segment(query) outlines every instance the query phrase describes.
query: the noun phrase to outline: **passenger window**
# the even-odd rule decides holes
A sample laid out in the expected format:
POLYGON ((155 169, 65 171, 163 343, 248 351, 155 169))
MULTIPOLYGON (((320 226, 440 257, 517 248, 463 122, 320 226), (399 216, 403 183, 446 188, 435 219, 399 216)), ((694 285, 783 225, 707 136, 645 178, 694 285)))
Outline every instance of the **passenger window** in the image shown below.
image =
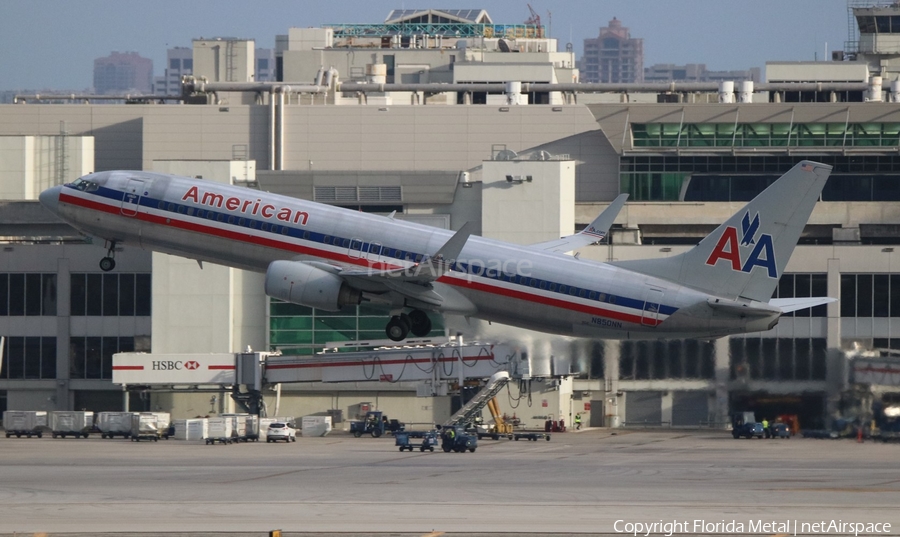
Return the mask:
POLYGON ((179 205, 177 210, 179 214, 185 214, 186 212, 186 207, 182 205, 179 205))
POLYGON ((555 292, 557 287, 558 286, 554 283, 551 283, 549 287, 549 289, 551 292, 555 292))
POLYGON ((576 296, 578 291, 579 290, 575 287, 570 287, 569 290, 569 295, 572 296, 576 296))
POLYGON ((303 236, 304 240, 308 240, 310 239, 310 235, 309 231, 304 231, 303 236))
POLYGON ((257 227, 257 221, 253 220, 250 220, 249 223, 249 227, 252 229, 256 229, 257 227))
POLYGON ((261 230, 264 231, 268 231, 269 227, 269 225, 267 222, 263 222, 260 227, 261 230))
POLYGON ((330 245, 332 241, 332 237, 327 235, 325 235, 323 240, 324 244, 330 245))
POLYGON ((606 300, 606 294, 601 292, 599 295, 598 300, 602 302, 605 302, 606 300))
POLYGON ((166 205, 164 201, 160 201, 158 204, 158 208, 161 210, 165 210, 165 205, 166 205))
POLYGON ((349 248, 350 244, 350 239, 343 239, 342 244, 343 247, 348 248, 349 248))
POLYGON ((579 297, 584 298, 585 298, 587 294, 586 290, 582 289, 579 293, 579 297))
POLYGON ((234 224, 235 222, 235 217, 233 216, 229 216, 228 219, 228 223, 230 224, 234 224))
POLYGON ((362 242, 355 239, 351 241, 351 245, 350 248, 354 250, 360 250, 362 245, 362 242))
POLYGON ((611 304, 615 304, 616 302, 616 297, 613 295, 609 295, 608 300, 609 303, 611 304))
POLYGON ((212 211, 208 211, 206 214, 206 218, 211 220, 215 219, 216 214, 212 211))
POLYGON ((564 294, 567 293, 567 286, 565 285, 560 285, 559 290, 559 292, 564 294))
POLYGON ((220 214, 222 213, 218 214, 216 220, 220 222, 224 222, 225 221, 225 217, 224 214, 220 214))
POLYGON ((169 203, 167 207, 167 210, 170 212, 174 212, 175 210, 175 206, 173 203, 169 203))
POLYGON ((271 232, 274 233, 278 233, 279 231, 279 226, 274 224, 272 224, 271 227, 271 232))
POLYGON ((195 213, 195 209, 193 207, 189 207, 187 210, 187 214, 192 217, 195 213))
POLYGON ((531 287, 536 288, 538 287, 538 282, 540 281, 536 279, 532 279, 530 283, 531 287))
POLYGON ((245 219, 243 218, 239 218, 238 221, 238 225, 242 227, 246 226, 245 225, 245 219))
POLYGON ((545 281, 543 281, 540 283, 540 287, 542 290, 546 290, 547 288, 547 282, 545 281))
POLYGON ((591 292, 589 296, 591 300, 596 300, 597 298, 597 293, 595 292, 591 292))
POLYGON ((290 230, 291 229, 287 226, 282 226, 281 230, 281 234, 284 235, 288 235, 290 230))

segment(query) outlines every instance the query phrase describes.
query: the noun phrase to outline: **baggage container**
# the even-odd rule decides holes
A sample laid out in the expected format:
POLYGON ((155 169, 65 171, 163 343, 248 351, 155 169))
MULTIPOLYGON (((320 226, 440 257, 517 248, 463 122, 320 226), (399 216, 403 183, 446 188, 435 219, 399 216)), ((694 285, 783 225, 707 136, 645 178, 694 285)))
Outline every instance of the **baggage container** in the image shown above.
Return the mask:
POLYGON ((141 440, 148 440, 157 441, 163 435, 159 428, 159 417, 154 413, 135 413, 132 417, 132 424, 130 436, 131 440, 137 442, 141 440))
POLYGON ((14 435, 18 438, 24 435, 29 438, 33 436, 42 437, 42 429, 47 426, 47 411, 30 411, 8 410, 3 412, 3 425, 7 439, 14 435))
POLYGON ((205 418, 196 418, 194 419, 186 419, 174 420, 172 423, 174 431, 174 438, 177 440, 205 440, 208 436, 208 420, 205 418))
POLYGON ((205 441, 207 445, 213 444, 217 442, 224 444, 230 444, 234 442, 233 435, 233 417, 220 417, 207 418, 208 424, 208 436, 205 441))
POLYGON ((258 441, 260 436, 260 431, 259 426, 260 418, 256 415, 250 414, 245 417, 246 425, 246 429, 244 439, 246 441, 258 441))
POLYGON ((157 420, 157 427, 160 432, 160 438, 168 439, 174 433, 171 429, 171 418, 170 413, 162 412, 147 412, 144 414, 152 414, 156 416, 157 420))
POLYGON ((304 416, 301 421, 302 435, 304 437, 322 437, 331 432, 332 428, 331 416, 304 416))
POLYGON ((93 428, 94 418, 92 411, 51 411, 49 414, 49 425, 53 438, 64 438, 68 436, 88 438, 93 428))
POLYGON ((258 429, 259 425, 259 416, 246 413, 226 413, 219 416, 232 419, 232 440, 237 441, 246 442, 251 440, 255 441, 259 439, 258 429))
POLYGON ((101 432, 101 437, 105 439, 120 436, 128 438, 131 433, 133 412, 98 412, 95 419, 96 425, 101 432))

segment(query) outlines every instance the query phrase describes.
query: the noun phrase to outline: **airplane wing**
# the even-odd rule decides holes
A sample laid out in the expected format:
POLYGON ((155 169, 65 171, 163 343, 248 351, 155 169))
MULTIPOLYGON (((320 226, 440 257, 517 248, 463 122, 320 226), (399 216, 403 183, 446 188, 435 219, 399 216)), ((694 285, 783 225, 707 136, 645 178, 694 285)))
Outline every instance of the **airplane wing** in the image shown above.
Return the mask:
POLYGON ((392 292, 432 307, 448 311, 470 311, 474 308, 469 301, 456 296, 444 296, 451 290, 445 290, 442 295, 437 292, 432 284, 444 274, 449 271, 459 256, 474 227, 474 223, 468 222, 449 239, 436 253, 409 267, 385 270, 347 269, 331 266, 334 273, 345 279, 349 284, 362 290, 376 293, 381 292, 392 292))
POLYGON ((554 240, 530 245, 531 248, 552 252, 568 252, 603 240, 628 197, 628 194, 621 194, 586 228, 579 233, 554 240))
POLYGON ((799 310, 838 301, 836 298, 828 297, 801 297, 799 298, 791 298, 771 299, 768 304, 781 309, 783 313, 787 313, 799 310))

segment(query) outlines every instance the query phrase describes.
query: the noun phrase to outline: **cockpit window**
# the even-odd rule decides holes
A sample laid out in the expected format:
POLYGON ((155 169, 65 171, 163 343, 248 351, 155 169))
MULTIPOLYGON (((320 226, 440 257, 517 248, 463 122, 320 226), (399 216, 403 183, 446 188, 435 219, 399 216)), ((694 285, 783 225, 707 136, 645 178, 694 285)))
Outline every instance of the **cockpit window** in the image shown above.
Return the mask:
POLYGON ((99 189, 99 185, 95 182, 80 178, 71 183, 71 186, 79 190, 88 192, 95 191, 99 189))

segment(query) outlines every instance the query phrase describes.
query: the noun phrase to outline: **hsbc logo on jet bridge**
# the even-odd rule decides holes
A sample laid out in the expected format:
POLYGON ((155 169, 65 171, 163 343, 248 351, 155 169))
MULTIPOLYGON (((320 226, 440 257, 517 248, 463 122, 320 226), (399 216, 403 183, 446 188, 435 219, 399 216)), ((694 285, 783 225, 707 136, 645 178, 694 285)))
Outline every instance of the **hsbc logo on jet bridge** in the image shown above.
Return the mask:
POLYGON ((160 361, 151 361, 151 369, 155 371, 182 370, 195 370, 199 368, 200 364, 197 362, 192 360, 183 362, 181 361, 160 361))
POLYGON ((759 212, 751 220, 749 211, 742 217, 740 243, 738 239, 738 230, 732 226, 727 226, 718 241, 705 264, 715 266, 719 261, 723 260, 731 264, 732 270, 749 273, 757 266, 765 268, 768 277, 778 279, 772 236, 768 234, 760 234, 758 240, 756 236, 760 226, 759 212), (742 260, 742 253, 752 245, 753 248, 746 260, 742 260))
POLYGON ((235 384, 235 355, 231 353, 191 354, 155 354, 133 353, 116 353, 113 357, 112 375, 114 384, 133 384, 235 384))

